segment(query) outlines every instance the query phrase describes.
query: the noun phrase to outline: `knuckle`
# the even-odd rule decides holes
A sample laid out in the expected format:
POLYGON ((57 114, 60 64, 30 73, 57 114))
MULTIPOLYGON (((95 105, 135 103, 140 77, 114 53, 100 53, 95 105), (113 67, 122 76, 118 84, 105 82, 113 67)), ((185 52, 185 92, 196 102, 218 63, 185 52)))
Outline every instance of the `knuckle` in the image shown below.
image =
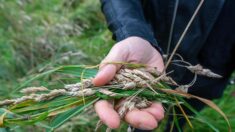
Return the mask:
POLYGON ((160 113, 162 114, 159 114, 158 118, 159 120, 163 120, 165 116, 164 113, 160 113))

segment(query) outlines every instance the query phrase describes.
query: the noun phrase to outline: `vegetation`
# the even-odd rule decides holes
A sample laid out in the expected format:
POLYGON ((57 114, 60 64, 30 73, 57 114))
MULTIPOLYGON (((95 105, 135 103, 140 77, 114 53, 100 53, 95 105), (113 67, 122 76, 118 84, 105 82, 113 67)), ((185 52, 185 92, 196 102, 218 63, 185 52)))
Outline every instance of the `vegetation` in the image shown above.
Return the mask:
MULTIPOLYGON (((73 76, 67 74, 63 75, 56 73, 52 75, 45 75, 44 77, 31 82, 29 80, 36 77, 42 73, 61 65, 79 65, 83 64, 94 65, 99 63, 101 59, 105 56, 114 42, 111 39, 111 34, 108 30, 101 12, 100 9, 99 1, 95 0, 0 0, 0 55, 1 53, 0 60, 0 99, 15 98, 21 96, 18 91, 21 88, 28 86, 43 86, 53 88, 60 88, 65 83, 74 83, 80 80, 80 78, 75 76, 82 72, 77 69, 72 68, 73 76), (59 80, 61 83, 57 84, 59 80)), ((90 117, 83 113, 83 116, 75 117, 68 121, 56 131, 93 131, 98 120, 94 113, 90 117)), ((229 85, 223 97, 219 100, 215 101, 218 105, 228 117, 233 131, 235 128, 235 122, 234 93, 235 85, 229 85)), ((227 131, 226 121, 216 112, 210 108, 206 108, 199 114, 205 117, 204 121, 209 122, 215 126, 220 131, 227 131)), ((192 123, 194 127, 195 131, 211 131, 206 122, 205 124, 193 119, 192 123)), ((12 130, 17 131, 32 130, 33 127, 16 127, 12 130)), ((71 69, 63 70, 63 73, 71 73, 71 69)), ((35 127, 41 126, 38 130, 42 129, 42 124, 37 124, 35 127)), ((190 126, 184 129, 189 130, 190 126)), ((161 126, 159 131, 161 131, 163 127, 161 126)), ((87 111, 93 113, 93 111, 87 111)))

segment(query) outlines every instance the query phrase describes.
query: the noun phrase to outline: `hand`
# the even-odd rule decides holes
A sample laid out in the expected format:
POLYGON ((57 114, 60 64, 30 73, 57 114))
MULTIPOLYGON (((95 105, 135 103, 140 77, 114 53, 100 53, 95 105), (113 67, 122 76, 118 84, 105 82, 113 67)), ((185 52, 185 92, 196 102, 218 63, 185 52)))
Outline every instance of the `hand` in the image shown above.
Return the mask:
MULTIPOLYGON (((112 80, 118 70, 120 69, 121 65, 115 64, 105 64, 105 62, 119 62, 140 63, 145 64, 152 67, 157 67, 159 71, 163 71, 164 67, 163 60, 159 52, 151 46, 149 42, 141 38, 137 37, 131 37, 119 42, 113 46, 109 53, 101 63, 99 72, 93 80, 93 84, 97 86, 105 85, 107 83, 112 80)), ((147 130, 151 130, 157 127, 159 121, 163 119, 164 115, 164 109, 160 103, 154 103, 148 108, 139 110, 138 108, 128 112, 124 118, 126 122, 127 122, 131 125, 136 128, 147 130)), ((105 100, 100 100, 95 105, 95 109, 101 121, 109 127, 114 129, 119 127, 120 123, 120 118, 118 114, 114 109, 111 103, 105 100)))

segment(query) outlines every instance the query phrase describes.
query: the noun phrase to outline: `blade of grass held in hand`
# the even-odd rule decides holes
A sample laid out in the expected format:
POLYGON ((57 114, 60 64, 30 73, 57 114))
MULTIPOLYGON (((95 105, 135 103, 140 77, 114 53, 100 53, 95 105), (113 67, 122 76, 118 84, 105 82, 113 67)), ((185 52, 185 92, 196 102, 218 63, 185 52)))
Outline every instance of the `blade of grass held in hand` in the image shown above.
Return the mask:
POLYGON ((193 126, 191 122, 186 114, 180 104, 176 97, 175 96, 175 100, 177 105, 180 109, 187 122, 192 129, 193 129, 193 126))
MULTIPOLYGON (((203 102, 215 110, 222 115, 228 124, 230 129, 230 125, 227 118, 223 112, 212 102, 208 100, 192 95, 183 92, 172 90, 169 84, 166 83, 170 80, 165 79, 154 81, 152 81, 161 78, 163 74, 156 74, 157 71, 154 67, 151 72, 144 68, 143 69, 143 65, 124 63, 116 63, 124 65, 130 69, 125 68, 121 69, 110 83, 104 86, 96 87, 91 84, 92 77, 94 77, 98 70, 91 68, 95 68, 98 66, 83 66, 79 65, 67 66, 62 66, 41 74, 37 76, 36 79, 53 74, 54 73, 59 74, 57 73, 63 74, 72 75, 72 77, 79 77, 80 81, 70 84, 65 85, 63 88, 56 89, 39 92, 34 93, 36 88, 33 89, 33 94, 30 90, 29 94, 12 100, 14 100, 15 103, 3 105, 8 106, 9 110, 11 110, 16 117, 12 118, 5 117, 2 112, 2 125, 8 126, 10 127, 16 125, 30 125, 38 123, 42 120, 46 122, 49 121, 50 117, 57 116, 51 123, 49 127, 48 131, 52 131, 63 124, 73 116, 79 113, 86 108, 98 100, 98 98, 107 99, 115 99, 137 97, 137 96, 141 98, 141 100, 145 98, 150 101, 157 101, 168 104, 179 104, 178 100, 183 97, 188 98, 195 98, 203 102), (125 89, 127 84, 132 83, 136 85, 131 85, 131 89, 125 89), (139 69, 131 69, 138 67, 142 67, 139 69), (32 96, 36 98, 28 98, 32 96)), ((192 129, 192 124, 186 114, 182 111, 183 114, 192 129)), ((27 85, 32 82, 35 78, 34 78, 23 84, 27 85)), ((26 91, 30 89, 25 89, 22 91, 26 91)), ((164 75, 168 78, 167 74, 164 75)))
POLYGON ((193 98, 197 99, 206 104, 216 111, 222 116, 223 116, 223 117, 227 123, 228 127, 228 130, 231 132, 231 126, 229 121, 227 117, 223 111, 213 102, 207 99, 202 98, 197 96, 182 92, 174 90, 168 89, 159 89, 162 91, 168 93, 182 96, 188 98, 193 98))
POLYGON ((98 100, 98 98, 90 102, 85 105, 81 106, 79 106, 68 111, 59 115, 51 122, 50 126, 52 129, 46 131, 52 131, 56 128, 57 128, 67 121, 74 116, 78 114, 84 110, 84 109, 93 104, 98 100))

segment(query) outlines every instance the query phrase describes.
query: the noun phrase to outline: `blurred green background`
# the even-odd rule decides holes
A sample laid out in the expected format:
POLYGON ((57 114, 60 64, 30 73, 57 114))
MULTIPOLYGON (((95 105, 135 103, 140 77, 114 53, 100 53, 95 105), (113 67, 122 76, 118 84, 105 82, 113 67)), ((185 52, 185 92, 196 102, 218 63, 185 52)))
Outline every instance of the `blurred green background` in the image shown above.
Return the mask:
MULTIPOLYGON (((13 90, 26 80, 28 79, 29 75, 37 74, 49 68, 69 64, 86 64, 93 65, 98 64, 107 53, 114 43, 112 39, 112 35, 107 28, 104 17, 101 12, 99 0, 0 0, 0 99, 7 98, 18 95, 12 94, 13 90)), ((224 95, 221 99, 215 101, 228 117, 234 131, 235 129, 235 85, 229 85, 224 95)), ((58 131, 93 131, 97 120, 84 115, 69 125, 58 131)), ((214 111, 206 107, 201 113, 206 119, 216 125, 220 131, 227 131, 227 127, 225 122, 221 116, 214 111)), ((211 131, 206 125, 193 120, 194 130, 202 132, 207 131, 211 131)), ((33 130, 32 127, 14 130, 17 131, 29 131, 33 130)), ((47 83, 47 80, 43 80, 40 84, 47 83)), ((162 131, 163 126, 161 126, 157 131, 162 131)), ((186 126, 185 130, 189 131, 186 126)))

